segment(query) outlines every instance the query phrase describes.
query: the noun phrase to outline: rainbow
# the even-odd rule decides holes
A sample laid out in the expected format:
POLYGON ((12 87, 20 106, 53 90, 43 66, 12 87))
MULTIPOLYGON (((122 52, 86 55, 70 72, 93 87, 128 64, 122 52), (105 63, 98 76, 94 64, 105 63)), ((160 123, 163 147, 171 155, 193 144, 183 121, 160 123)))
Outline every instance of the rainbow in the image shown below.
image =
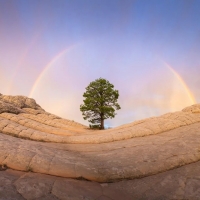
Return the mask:
POLYGON ((165 66, 170 70, 179 81, 184 88, 187 93, 188 97, 189 97, 192 104, 196 104, 196 101, 194 96, 187 85, 186 84, 182 77, 171 67, 168 63, 164 62, 165 66))
MULTIPOLYGON (((39 75, 32 87, 30 92, 29 97, 32 98, 35 91, 43 77, 49 69, 50 68, 51 68, 53 64, 65 54, 75 47, 77 44, 76 45, 74 44, 63 50, 57 54, 56 55, 44 68, 39 75)), ((186 84, 182 77, 167 63, 163 61, 162 61, 165 65, 173 74, 177 79, 178 80, 185 90, 191 102, 191 104, 196 104, 196 101, 194 96, 187 85, 186 84)))
POLYGON ((17 65, 16 66, 14 70, 14 72, 12 76, 11 81, 8 85, 7 92, 7 94, 10 94, 12 89, 13 84, 13 80, 14 80, 18 72, 19 68, 21 68, 21 67, 25 60, 32 47, 35 45, 40 35, 41 35, 40 32, 34 36, 31 41, 27 48, 25 50, 23 54, 19 60, 17 65))
POLYGON ((44 68, 41 72, 36 80, 33 85, 29 94, 29 98, 32 98, 35 91, 40 82, 45 74, 53 64, 65 54, 71 50, 71 49, 77 45, 74 44, 63 50, 57 54, 53 58, 44 68))

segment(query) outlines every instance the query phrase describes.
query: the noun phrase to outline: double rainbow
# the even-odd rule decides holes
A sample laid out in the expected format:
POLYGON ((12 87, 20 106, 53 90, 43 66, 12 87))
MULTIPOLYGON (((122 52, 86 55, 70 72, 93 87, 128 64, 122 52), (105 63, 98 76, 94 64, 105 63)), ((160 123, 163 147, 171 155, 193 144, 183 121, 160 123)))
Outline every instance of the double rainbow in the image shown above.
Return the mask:
MULTIPOLYGON (((73 45, 69 47, 58 53, 43 69, 36 80, 31 89, 29 96, 30 98, 33 97, 34 93, 40 82, 43 78, 44 76, 47 72, 53 65, 56 61, 60 59, 63 55, 67 53, 71 50, 72 50, 75 45, 73 45)), ((190 100, 191 104, 195 104, 196 102, 194 95, 192 93, 187 85, 183 79, 168 63, 164 62, 165 66, 173 73, 177 80, 178 80, 185 90, 190 100)))

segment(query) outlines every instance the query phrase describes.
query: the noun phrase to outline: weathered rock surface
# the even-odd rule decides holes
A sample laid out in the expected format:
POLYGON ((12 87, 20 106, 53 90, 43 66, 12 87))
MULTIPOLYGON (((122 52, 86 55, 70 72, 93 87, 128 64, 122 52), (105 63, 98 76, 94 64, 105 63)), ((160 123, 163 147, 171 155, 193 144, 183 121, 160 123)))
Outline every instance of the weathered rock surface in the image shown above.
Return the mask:
POLYGON ((18 108, 30 108, 38 110, 43 110, 35 101, 34 99, 23 96, 14 96, 4 95, 0 95, 0 100, 7 103, 14 104, 12 105, 18 108))
POLYGON ((16 107, 9 103, 4 102, 0 100, 0 113, 12 113, 16 114, 23 113, 23 110, 17 107, 16 107))
POLYGON ((32 99, 21 96, 16 97, 0 95, 0 191, 0 200, 3 199, 200 199, 200 142, 200 104, 193 105, 178 112, 165 114, 159 117, 155 117, 135 122, 111 129, 102 131, 91 131, 85 126, 73 121, 67 120, 46 112, 32 99))
POLYGON ((111 183, 106 183, 88 182, 90 181, 72 179, 46 175, 37 173, 13 171, 13 170, 0 171, 0 200, 8 199, 11 200, 17 199, 22 200, 27 199, 29 200, 34 199, 57 200, 59 199, 66 200, 70 199, 75 200, 83 199, 100 200, 131 200, 135 199, 140 200, 175 200, 184 200, 182 199, 196 200, 200 199, 200 162, 196 162, 179 168, 144 178, 131 180, 123 180, 119 182, 111 183))

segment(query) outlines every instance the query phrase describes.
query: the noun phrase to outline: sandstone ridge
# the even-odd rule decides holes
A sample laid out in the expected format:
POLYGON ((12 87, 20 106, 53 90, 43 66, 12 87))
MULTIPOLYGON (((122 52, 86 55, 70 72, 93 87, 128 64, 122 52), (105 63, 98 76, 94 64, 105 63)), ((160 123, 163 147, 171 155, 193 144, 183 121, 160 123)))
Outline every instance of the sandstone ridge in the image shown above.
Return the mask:
POLYGON ((0 95, 0 199, 34 199, 153 199, 194 199, 200 194, 197 188, 200 183, 198 176, 200 164, 200 147, 198 139, 200 139, 200 104, 187 107, 180 111, 138 121, 111 129, 102 131, 91 131, 88 127, 76 122, 62 118, 47 112, 38 105, 34 99, 22 96, 12 96, 0 95), (1 193, 1 187, 5 191, 13 191, 11 192, 1 193))

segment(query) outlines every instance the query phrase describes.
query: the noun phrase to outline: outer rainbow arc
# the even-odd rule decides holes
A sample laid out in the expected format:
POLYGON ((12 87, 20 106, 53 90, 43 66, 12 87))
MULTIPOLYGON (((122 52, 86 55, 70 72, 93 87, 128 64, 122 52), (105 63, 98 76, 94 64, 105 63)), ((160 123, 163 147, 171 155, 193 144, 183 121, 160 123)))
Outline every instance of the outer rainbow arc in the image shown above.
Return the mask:
POLYGON ((170 70, 175 76, 179 81, 184 88, 186 90, 189 97, 192 103, 192 104, 196 104, 196 101, 194 96, 187 85, 186 84, 180 75, 167 63, 165 61, 164 63, 167 67, 167 68, 171 69, 170 70))
POLYGON ((34 84, 31 89, 29 96, 30 98, 34 96, 33 95, 39 83, 45 74, 54 63, 62 56, 68 51, 74 47, 76 45, 73 45, 65 49, 56 55, 44 68, 39 75, 34 83, 34 84))
POLYGON ((27 55, 32 47, 34 46, 40 35, 40 31, 38 34, 34 36, 29 45, 26 49, 23 54, 19 60, 17 65, 15 69, 14 68, 14 73, 12 77, 12 79, 9 85, 8 86, 7 93, 10 94, 12 87, 13 80, 15 77, 19 68, 20 68, 24 61, 27 56, 27 55))

